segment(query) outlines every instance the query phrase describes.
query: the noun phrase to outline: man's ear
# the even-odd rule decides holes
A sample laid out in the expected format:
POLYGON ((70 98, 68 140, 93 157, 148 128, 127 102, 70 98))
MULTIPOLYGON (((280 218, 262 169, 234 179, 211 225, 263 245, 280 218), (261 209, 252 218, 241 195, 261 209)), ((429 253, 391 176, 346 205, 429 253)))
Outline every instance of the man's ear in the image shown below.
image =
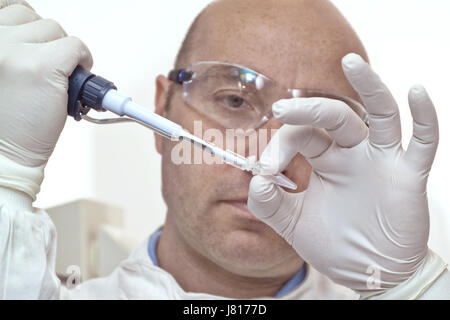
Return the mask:
MULTIPOLYGON (((169 79, 162 75, 159 75, 156 79, 155 105, 155 113, 161 116, 164 116, 166 110, 165 109, 167 102, 169 98, 169 94, 171 82, 169 79)), ((161 154, 162 152, 162 141, 163 137, 160 135, 155 133, 155 146, 158 153, 161 154)))

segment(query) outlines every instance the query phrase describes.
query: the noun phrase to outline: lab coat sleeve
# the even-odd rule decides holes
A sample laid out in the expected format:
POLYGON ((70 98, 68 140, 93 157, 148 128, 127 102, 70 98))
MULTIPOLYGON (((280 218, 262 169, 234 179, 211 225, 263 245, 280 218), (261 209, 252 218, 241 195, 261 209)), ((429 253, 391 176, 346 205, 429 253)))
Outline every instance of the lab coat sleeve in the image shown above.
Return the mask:
POLYGON ((421 300, 439 300, 441 299, 450 300, 450 272, 447 268, 433 284, 430 288, 423 293, 424 294, 418 298, 421 300))
POLYGON ((56 229, 50 218, 44 211, 33 208, 30 196, 22 192, 0 186, 0 299, 59 299, 60 282, 55 273, 56 245, 56 229))

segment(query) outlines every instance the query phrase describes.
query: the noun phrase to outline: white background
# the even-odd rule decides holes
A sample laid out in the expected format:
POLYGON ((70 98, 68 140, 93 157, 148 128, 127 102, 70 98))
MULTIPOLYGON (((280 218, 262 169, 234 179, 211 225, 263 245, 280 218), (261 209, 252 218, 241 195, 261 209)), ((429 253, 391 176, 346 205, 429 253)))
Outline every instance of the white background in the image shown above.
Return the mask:
MULTIPOLYGON (((349 20, 366 46, 372 65, 392 91, 400 104, 405 146, 411 134, 411 121, 407 100, 407 93, 410 86, 420 83, 426 86, 435 103, 440 121, 441 138, 438 152, 429 181, 428 193, 430 198, 431 222, 430 246, 440 253, 446 260, 450 261, 450 221, 450 204, 448 192, 450 153, 450 132, 447 124, 450 120, 449 100, 450 72, 450 0, 333 0, 335 4, 349 20)), ((154 139, 150 131, 137 125, 121 124, 106 126, 98 126, 69 120, 46 170, 46 177, 35 205, 41 207, 48 207, 79 198, 91 198, 122 207, 126 213, 126 230, 141 240, 164 222, 165 206, 161 196, 160 158, 154 148, 154 139)), ((79 37, 88 45, 94 57, 95 63, 92 71, 114 81, 121 91, 130 95, 136 102, 154 109, 154 78, 161 73, 166 74, 171 68, 180 44, 191 22, 199 11, 210 1, 205 0, 125 1, 101 0, 28 0, 42 17, 56 19, 72 35, 79 37)))

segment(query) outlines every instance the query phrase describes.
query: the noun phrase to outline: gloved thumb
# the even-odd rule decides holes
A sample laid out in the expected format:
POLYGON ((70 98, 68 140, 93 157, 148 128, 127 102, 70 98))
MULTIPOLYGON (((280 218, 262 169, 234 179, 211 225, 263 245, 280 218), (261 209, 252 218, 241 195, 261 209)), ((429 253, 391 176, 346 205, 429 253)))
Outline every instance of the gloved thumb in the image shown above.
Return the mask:
POLYGON ((292 245, 294 238, 294 231, 301 213, 301 208, 304 196, 304 192, 300 193, 288 193, 268 179, 263 176, 255 175, 250 182, 249 195, 247 205, 249 209, 256 217, 264 222, 275 230, 279 234, 290 244, 292 245))

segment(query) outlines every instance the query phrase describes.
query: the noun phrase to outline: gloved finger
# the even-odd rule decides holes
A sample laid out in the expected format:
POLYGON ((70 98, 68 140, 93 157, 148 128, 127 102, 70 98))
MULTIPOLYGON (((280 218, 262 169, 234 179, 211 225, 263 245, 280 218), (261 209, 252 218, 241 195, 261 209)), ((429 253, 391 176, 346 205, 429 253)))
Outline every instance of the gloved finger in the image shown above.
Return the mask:
POLYGON ((7 39, 3 40, 6 42, 17 43, 42 43, 52 41, 67 36, 66 32, 64 30, 55 20, 49 19, 40 19, 35 21, 28 23, 16 26, 5 27, 7 39))
POLYGON ((69 77, 77 66, 80 65, 87 70, 91 70, 93 63, 93 58, 87 46, 78 38, 72 36, 66 37, 47 43, 46 47, 49 54, 52 58, 48 61, 57 68, 64 76, 69 77))
POLYGON ((34 10, 26 1, 22 0, 0 0, 0 10, 9 6, 11 6, 17 4, 24 6, 29 7, 29 8, 34 10))
POLYGON ((42 18, 31 8, 20 4, 14 4, 1 9, 0 10, 0 26, 10 26, 19 25, 31 22, 42 18))
POLYGON ((369 115, 369 140, 376 145, 386 147, 398 145, 401 141, 401 126, 399 112, 397 104, 391 93, 378 76, 366 62, 358 54, 348 54, 342 60, 343 70, 348 80, 360 97, 368 111, 369 115))
POLYGON ((439 136, 439 129, 436 111, 434 105, 424 87, 417 85, 410 89, 408 98, 413 120, 413 134, 405 154, 405 159, 419 170, 428 173, 431 168, 436 152, 438 146, 439 136))
POLYGON ((321 168, 316 168, 312 159, 320 156, 329 148, 333 141, 324 129, 307 126, 301 126, 283 125, 274 135, 262 153, 260 157, 259 163, 261 167, 261 174, 275 174, 284 170, 295 156, 300 152, 310 163, 314 169, 323 169, 321 168))
POLYGON ((291 246, 294 240, 294 230, 300 216, 300 211, 304 196, 304 192, 300 193, 288 193, 265 177, 261 176, 254 176, 250 182, 249 195, 247 205, 250 211, 259 219, 271 227, 287 241, 291 246))
POLYGON ((368 133, 368 128, 361 119, 348 105, 341 101, 327 98, 295 98, 293 99, 285 99, 275 102, 272 109, 275 118, 284 123, 294 125, 307 125, 315 127, 324 128, 340 147, 352 147, 358 144, 366 138, 368 133))

